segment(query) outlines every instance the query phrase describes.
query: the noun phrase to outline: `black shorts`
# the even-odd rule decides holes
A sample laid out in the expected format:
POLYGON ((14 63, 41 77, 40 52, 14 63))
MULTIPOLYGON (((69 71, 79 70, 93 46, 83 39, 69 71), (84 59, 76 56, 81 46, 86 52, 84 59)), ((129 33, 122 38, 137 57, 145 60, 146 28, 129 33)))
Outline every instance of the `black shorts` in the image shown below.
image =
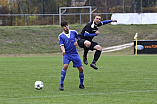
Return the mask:
MULTIPOLYGON (((84 44, 84 42, 87 40, 85 39, 79 39, 78 42, 79 47, 83 48, 87 48, 84 44)), ((91 44, 91 46, 87 49, 91 50, 95 50, 94 47, 94 46, 98 45, 98 43, 91 41, 90 40, 91 44)))

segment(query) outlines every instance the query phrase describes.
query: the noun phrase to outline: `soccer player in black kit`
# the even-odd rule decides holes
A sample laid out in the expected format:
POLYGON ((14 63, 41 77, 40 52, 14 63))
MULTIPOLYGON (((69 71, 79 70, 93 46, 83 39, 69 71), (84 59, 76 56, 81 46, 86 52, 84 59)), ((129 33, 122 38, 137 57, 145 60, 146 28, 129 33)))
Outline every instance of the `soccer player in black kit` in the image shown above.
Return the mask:
POLYGON ((91 40, 95 37, 94 36, 100 35, 99 34, 98 28, 103 25, 107 24, 111 22, 117 22, 117 20, 109 20, 101 21, 101 16, 98 14, 97 13, 94 17, 93 21, 89 22, 82 30, 82 32, 78 35, 80 39, 79 38, 78 43, 79 47, 84 48, 83 62, 87 65, 88 63, 87 59, 87 55, 89 50, 96 50, 94 56, 93 62, 89 65, 93 68, 97 70, 99 68, 96 65, 96 63, 98 60, 101 54, 102 48, 99 44, 98 46, 98 43, 91 40))

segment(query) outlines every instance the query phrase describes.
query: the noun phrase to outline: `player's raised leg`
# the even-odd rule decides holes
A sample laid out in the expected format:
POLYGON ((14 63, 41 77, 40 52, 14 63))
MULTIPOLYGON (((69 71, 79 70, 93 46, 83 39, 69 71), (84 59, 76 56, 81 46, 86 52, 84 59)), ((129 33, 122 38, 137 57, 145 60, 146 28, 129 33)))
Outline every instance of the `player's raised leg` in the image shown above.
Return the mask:
POLYGON ((96 65, 96 63, 98 60, 101 54, 102 48, 100 45, 96 45, 95 47, 94 45, 94 49, 96 49, 96 52, 95 52, 93 61, 90 65, 91 67, 97 70, 98 68, 96 65))
POLYGON ((87 58, 87 56, 89 49, 90 45, 91 47, 91 42, 87 40, 85 40, 84 43, 84 51, 83 60, 84 64, 88 65, 86 64, 88 64, 87 58))
POLYGON ((87 66, 88 62, 87 60, 87 56, 89 49, 87 47, 84 47, 84 51, 83 60, 84 64, 86 64, 87 66))

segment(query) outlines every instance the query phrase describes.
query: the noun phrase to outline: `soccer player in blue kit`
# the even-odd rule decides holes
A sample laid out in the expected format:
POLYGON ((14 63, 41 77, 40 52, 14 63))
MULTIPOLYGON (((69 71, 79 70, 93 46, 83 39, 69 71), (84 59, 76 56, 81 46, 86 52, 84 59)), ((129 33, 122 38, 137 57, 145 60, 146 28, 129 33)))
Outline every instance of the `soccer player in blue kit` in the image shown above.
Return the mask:
POLYGON ((80 39, 79 38, 78 43, 79 47, 84 48, 83 62, 87 65, 88 63, 87 59, 87 55, 89 50, 96 50, 94 56, 93 62, 89 65, 93 68, 97 70, 99 68, 96 65, 96 63, 98 60, 101 54, 102 48, 99 44, 91 40, 95 37, 94 36, 100 35, 99 34, 98 28, 103 25, 107 24, 111 22, 117 22, 117 20, 109 20, 101 21, 101 16, 99 14, 95 14, 97 15, 94 15, 94 19, 85 26, 82 30, 82 32, 78 35, 80 39))
POLYGON ((68 66, 71 60, 73 63, 73 67, 77 67, 79 71, 80 84, 79 87, 81 89, 85 89, 84 85, 83 84, 84 78, 84 74, 81 60, 78 53, 76 49, 77 41, 76 43, 75 38, 79 39, 77 32, 74 30, 69 30, 69 27, 68 22, 64 21, 65 22, 61 22, 61 26, 63 30, 63 31, 59 36, 59 42, 63 56, 63 68, 61 72, 61 76, 59 89, 62 90, 64 90, 64 86, 63 84, 66 74, 68 67, 68 66))

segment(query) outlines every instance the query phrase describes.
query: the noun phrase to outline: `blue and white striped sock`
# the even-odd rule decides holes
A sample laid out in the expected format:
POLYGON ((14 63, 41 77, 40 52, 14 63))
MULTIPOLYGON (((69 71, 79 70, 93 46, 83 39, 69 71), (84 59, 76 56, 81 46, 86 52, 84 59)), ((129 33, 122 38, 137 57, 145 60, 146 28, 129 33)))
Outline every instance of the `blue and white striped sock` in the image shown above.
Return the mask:
POLYGON ((84 77, 84 73, 79 73, 80 83, 80 85, 83 85, 84 77))
POLYGON ((61 73, 61 77, 60 84, 63 84, 66 74, 66 72, 67 70, 62 69, 61 73))

